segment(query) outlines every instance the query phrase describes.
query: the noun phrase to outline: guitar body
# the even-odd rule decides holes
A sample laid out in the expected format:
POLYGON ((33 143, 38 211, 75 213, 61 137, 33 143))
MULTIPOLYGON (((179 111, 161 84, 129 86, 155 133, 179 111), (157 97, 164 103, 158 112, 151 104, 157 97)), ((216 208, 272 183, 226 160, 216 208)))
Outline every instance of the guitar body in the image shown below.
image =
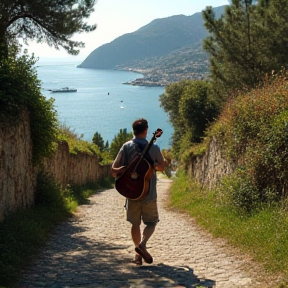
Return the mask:
MULTIPOLYGON (((146 198, 149 192, 149 186, 151 177, 154 169, 151 164, 148 160, 149 158, 147 154, 146 154, 149 150, 154 141, 162 135, 163 132, 159 127, 153 134, 152 138, 140 155, 134 159, 127 167, 124 173, 115 180, 115 187, 118 192, 125 197, 132 200, 142 200, 146 198)), ((152 163, 154 161, 151 159, 152 163)))
POLYGON ((124 173, 120 177, 115 180, 115 187, 118 192, 125 197, 134 200, 142 200, 146 198, 149 192, 149 184, 153 171, 151 164, 144 158, 137 157, 130 163, 124 173))

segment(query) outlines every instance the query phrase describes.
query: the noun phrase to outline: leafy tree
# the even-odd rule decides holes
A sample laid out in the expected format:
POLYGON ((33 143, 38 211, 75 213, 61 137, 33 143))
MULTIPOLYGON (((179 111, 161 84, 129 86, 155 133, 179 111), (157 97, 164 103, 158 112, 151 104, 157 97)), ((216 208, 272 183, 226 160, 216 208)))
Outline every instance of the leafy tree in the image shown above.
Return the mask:
POLYGON ((164 94, 160 95, 160 99, 161 105, 168 114, 169 116, 169 120, 174 128, 174 132, 172 138, 173 140, 172 151, 176 159, 180 158, 184 150, 189 148, 192 143, 199 142, 203 136, 209 122, 212 122, 218 114, 220 110, 221 103, 214 93, 212 87, 211 83, 203 81, 185 80, 177 83, 174 83, 166 87, 164 94))
POLYGON ((127 133, 127 129, 126 128, 124 129, 120 129, 119 133, 114 137, 111 143, 110 148, 110 153, 113 159, 116 158, 117 155, 120 149, 124 143, 132 139, 133 137, 133 132, 127 133))
POLYGON ((213 95, 213 91, 211 85, 211 83, 203 81, 191 81, 190 85, 186 87, 183 93, 179 102, 179 114, 181 118, 185 128, 185 130, 190 132, 192 137, 190 140, 191 142, 196 143, 200 142, 203 136, 209 122, 212 122, 219 113, 219 103, 213 95))
POLYGON ((243 87, 243 85, 255 84, 259 78, 256 62, 257 58, 256 55, 257 50, 255 50, 256 46, 251 37, 251 15, 253 12, 254 7, 251 0, 234 0, 231 5, 226 8, 224 15, 217 19, 213 10, 212 7, 207 7, 203 14, 205 25, 210 34, 204 41, 204 48, 210 56, 210 66, 212 79, 217 88, 223 93, 223 91, 236 90, 243 87))
POLYGON ((217 19, 211 7, 207 7, 203 12, 204 24, 210 34, 204 41, 204 48, 210 56, 210 62, 212 81, 219 94, 225 96, 244 88, 250 88, 264 82, 265 76, 273 71, 279 72, 283 67, 287 68, 288 64, 287 52, 288 38, 288 27, 287 22, 288 2, 284 0, 278 0, 272 1, 264 0, 260 1, 244 0, 233 0, 230 6, 227 7, 223 16, 217 19))
POLYGON ((172 150, 176 157, 177 153, 178 155, 180 141, 181 137, 185 132, 183 120, 180 116, 179 111, 179 102, 184 91, 186 87, 190 85, 190 80, 184 80, 179 82, 173 83, 169 85, 165 88, 165 92, 159 97, 160 105, 169 116, 169 120, 172 125, 174 129, 174 132, 172 136, 172 150))
POLYGON ((105 151, 109 151, 109 144, 108 139, 105 144, 104 149, 105 151))
POLYGON ((88 25, 83 19, 88 18, 94 9, 95 0, 23 0, 19 1, 1 0, 0 7, 0 59, 8 56, 8 48, 11 43, 15 43, 16 39, 21 38, 26 42, 29 40, 35 40, 39 43, 46 43, 50 46, 54 46, 57 50, 61 45, 69 54, 76 55, 79 53, 79 48, 84 48, 85 43, 71 40, 72 36, 76 33, 87 32, 92 31, 96 29, 96 25, 88 25))
POLYGON ((96 132, 95 133, 92 139, 92 142, 98 146, 101 152, 102 151, 103 151, 105 147, 104 145, 104 141, 100 133, 96 132))
POLYGON ((288 26, 287 21, 288 9, 288 5, 287 1, 283 0, 263 0, 259 2, 257 13, 258 12, 257 16, 262 20, 261 30, 259 32, 262 42, 261 49, 267 48, 263 51, 267 51, 267 61, 269 61, 270 65, 269 67, 270 71, 274 70, 277 72, 283 67, 287 68, 288 64, 287 54, 288 36, 288 26))

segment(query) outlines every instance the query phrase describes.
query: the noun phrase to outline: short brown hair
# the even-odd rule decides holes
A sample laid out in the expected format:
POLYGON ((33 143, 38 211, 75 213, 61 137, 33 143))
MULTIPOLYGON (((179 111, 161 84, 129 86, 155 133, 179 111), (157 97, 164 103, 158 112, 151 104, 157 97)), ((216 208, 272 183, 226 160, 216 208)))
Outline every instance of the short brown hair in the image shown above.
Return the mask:
POLYGON ((144 132, 148 127, 148 123, 146 119, 142 118, 140 119, 138 119, 133 122, 132 126, 134 135, 136 136, 144 132))

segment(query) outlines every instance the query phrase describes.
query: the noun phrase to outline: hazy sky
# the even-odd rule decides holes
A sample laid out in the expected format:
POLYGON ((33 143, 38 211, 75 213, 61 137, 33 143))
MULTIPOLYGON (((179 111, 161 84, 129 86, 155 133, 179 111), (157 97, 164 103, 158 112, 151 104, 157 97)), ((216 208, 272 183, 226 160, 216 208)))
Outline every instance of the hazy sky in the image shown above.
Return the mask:
POLYGON ((58 50, 51 48, 46 44, 37 44, 31 42, 27 48, 30 54, 34 52, 35 56, 40 58, 40 61, 53 60, 50 58, 59 58, 66 61, 83 61, 93 50, 102 45, 111 42, 116 38, 124 34, 136 31, 141 27, 146 25, 155 19, 160 18, 183 14, 189 16, 195 13, 200 12, 208 6, 216 7, 229 4, 229 0, 98 0, 95 6, 95 11, 88 20, 89 24, 97 24, 96 30, 92 32, 75 35, 73 39, 85 42, 85 48, 81 49, 79 56, 72 56, 63 50, 58 50))

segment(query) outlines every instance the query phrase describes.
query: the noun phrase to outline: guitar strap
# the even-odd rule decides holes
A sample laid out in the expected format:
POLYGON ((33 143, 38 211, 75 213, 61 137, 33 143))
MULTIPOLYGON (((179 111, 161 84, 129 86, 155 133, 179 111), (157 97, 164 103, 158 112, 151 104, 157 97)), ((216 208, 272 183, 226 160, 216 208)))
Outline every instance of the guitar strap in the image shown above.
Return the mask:
MULTIPOLYGON (((141 143, 137 143, 137 140, 136 142, 134 138, 133 141, 136 145, 137 146, 140 153, 143 152, 146 147, 147 144, 141 143)), ((149 151, 147 151, 144 156, 144 157, 150 164, 151 165, 153 166, 154 164, 154 162, 149 153, 149 151)))

